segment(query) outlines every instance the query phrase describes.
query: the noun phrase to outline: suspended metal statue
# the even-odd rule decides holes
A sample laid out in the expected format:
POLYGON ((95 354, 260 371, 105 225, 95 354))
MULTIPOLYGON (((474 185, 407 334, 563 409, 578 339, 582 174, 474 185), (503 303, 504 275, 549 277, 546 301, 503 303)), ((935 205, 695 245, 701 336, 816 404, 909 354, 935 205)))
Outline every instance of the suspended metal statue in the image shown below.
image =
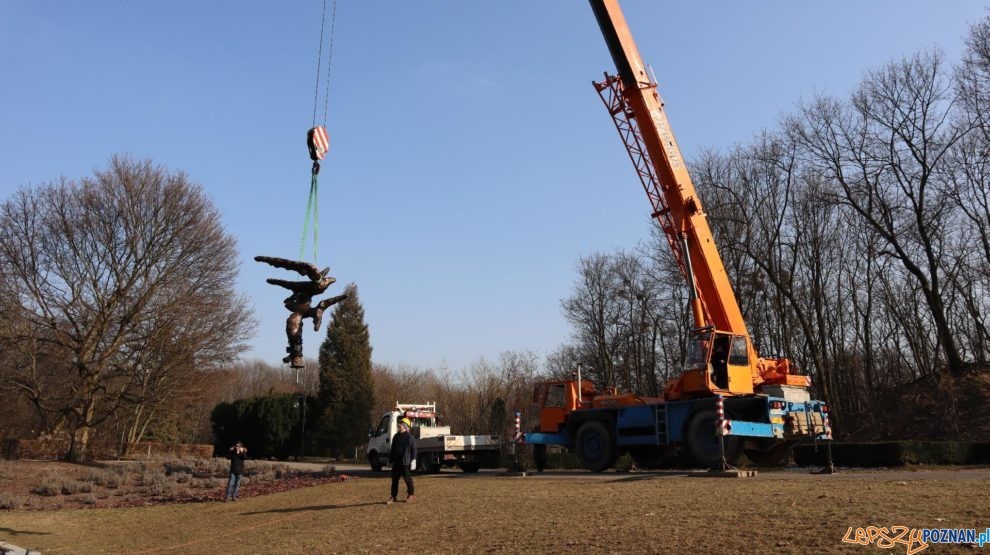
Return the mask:
MULTIPOLYGON (((286 334, 288 339, 287 356, 282 360, 293 368, 303 368, 302 325, 304 319, 309 318, 313 320, 314 330, 319 332, 324 311, 348 296, 345 294, 323 300, 313 306, 313 297, 321 294, 337 280, 327 275, 330 268, 325 268, 321 271, 312 263, 257 255, 254 260, 280 268, 294 271, 310 279, 306 281, 291 281, 269 278, 266 282, 291 290, 292 294, 284 300, 284 305, 291 313, 286 322, 286 334)), ((318 238, 318 177, 321 162, 327 154, 330 146, 330 138, 324 126, 327 118, 336 14, 336 0, 332 1, 332 13, 330 21, 329 46, 327 55, 326 86, 324 97, 323 124, 317 126, 317 116, 324 45, 327 4, 324 0, 323 5, 316 77, 316 92, 314 96, 313 123, 307 134, 307 145, 312 163, 310 188, 300 247, 300 260, 305 256, 305 244, 308 237, 309 222, 312 216, 313 234, 313 260, 316 261, 318 238)))
POLYGON ((255 260, 279 268, 291 270, 309 278, 309 281, 292 281, 270 278, 266 280, 268 283, 289 289, 293 293, 283 301, 285 306, 291 313, 286 322, 286 334, 288 339, 287 356, 282 360, 293 368, 303 368, 302 333, 303 319, 312 318, 315 332, 320 330, 324 310, 346 298, 346 294, 324 299, 314 306, 312 304, 313 297, 322 294, 336 279, 327 275, 330 267, 320 270, 312 263, 265 256, 255 256, 255 260))

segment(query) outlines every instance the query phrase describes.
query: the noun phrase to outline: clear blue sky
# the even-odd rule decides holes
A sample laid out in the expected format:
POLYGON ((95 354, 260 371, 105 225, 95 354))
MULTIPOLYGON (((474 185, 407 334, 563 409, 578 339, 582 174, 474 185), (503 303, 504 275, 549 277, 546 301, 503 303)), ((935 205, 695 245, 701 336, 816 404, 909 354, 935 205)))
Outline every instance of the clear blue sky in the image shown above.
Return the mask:
MULTIPOLYGON (((403 1, 339 0, 328 125, 333 145, 320 179, 320 265, 329 264, 340 283, 357 282, 369 322, 375 361, 457 369, 505 350, 529 349, 544 355, 569 337, 558 303, 571 292, 578 256, 632 246, 648 236, 648 204, 607 114, 590 84, 613 66, 590 9, 584 1, 403 1)), ((250 355, 276 362, 285 353, 283 291, 264 283, 265 277, 292 277, 250 260, 257 254, 297 258, 309 183, 305 133, 311 124, 321 1, 12 1, 5 2, 0 26, 0 199, 23 185, 88 175, 116 153, 127 153, 185 171, 205 188, 222 212, 225 227, 238 238, 242 261, 239 285, 251 298, 260 322, 250 355)), ((983 1, 661 2, 627 0, 623 6, 643 57, 655 70, 675 133, 689 160, 705 147, 725 147, 745 141, 803 98, 821 92, 846 94, 867 70, 922 48, 939 47, 957 61, 968 26, 987 14, 983 1)), ((323 336, 306 329, 305 354, 315 356, 323 336)))

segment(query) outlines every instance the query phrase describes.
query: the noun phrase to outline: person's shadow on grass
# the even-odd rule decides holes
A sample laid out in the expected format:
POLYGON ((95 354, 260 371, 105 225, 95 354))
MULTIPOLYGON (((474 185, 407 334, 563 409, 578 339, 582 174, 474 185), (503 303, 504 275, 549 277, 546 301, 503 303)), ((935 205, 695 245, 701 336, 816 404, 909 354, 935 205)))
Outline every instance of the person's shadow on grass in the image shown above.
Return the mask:
POLYGON ((0 528, 0 534, 23 535, 49 535, 49 532, 42 532, 26 530, 18 530, 10 528, 0 528))
POLYGON ((240 513, 245 516, 272 513, 287 513, 309 511, 315 511, 332 510, 358 507, 376 505, 381 505, 381 502, 365 502, 367 503, 343 504, 335 505, 331 504, 327 505, 320 505, 301 507, 293 507, 240 513))

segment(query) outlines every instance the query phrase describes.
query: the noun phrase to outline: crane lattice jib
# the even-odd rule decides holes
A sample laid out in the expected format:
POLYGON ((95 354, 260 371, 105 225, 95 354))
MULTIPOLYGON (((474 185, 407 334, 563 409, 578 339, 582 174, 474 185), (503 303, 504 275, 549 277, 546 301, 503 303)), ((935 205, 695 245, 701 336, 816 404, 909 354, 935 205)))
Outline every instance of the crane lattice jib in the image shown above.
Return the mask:
MULTIPOLYGON (((595 84, 601 95, 606 87, 613 98, 603 97, 622 137, 654 208, 654 212, 677 254, 681 249, 674 245, 680 232, 688 237, 688 249, 698 294, 703 306, 703 321, 716 329, 739 335, 748 335, 740 309, 714 241, 704 212, 667 119, 662 101, 644 65, 616 0, 591 0, 591 4, 617 69, 621 87, 609 83, 595 84), (624 123, 622 119, 635 121, 635 125, 624 123), (615 95, 620 95, 623 101, 615 100, 615 95)), ((682 252, 677 259, 683 270, 682 252)))
POLYGON ((617 77, 606 73, 604 81, 593 83, 612 118, 620 137, 627 149, 630 159, 653 208, 652 217, 656 219, 667 238, 677 264, 683 275, 687 278, 678 231, 674 225, 667 206, 665 195, 657 178, 653 163, 644 145, 643 140, 630 107, 624 98, 622 81, 617 77))

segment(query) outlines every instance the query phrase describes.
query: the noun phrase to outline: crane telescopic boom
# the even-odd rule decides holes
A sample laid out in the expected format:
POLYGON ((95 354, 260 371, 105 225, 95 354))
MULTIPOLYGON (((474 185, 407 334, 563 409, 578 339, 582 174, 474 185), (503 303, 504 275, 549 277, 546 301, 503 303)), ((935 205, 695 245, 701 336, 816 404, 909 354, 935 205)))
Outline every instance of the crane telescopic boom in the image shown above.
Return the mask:
POLYGON ((603 82, 594 83, 613 119, 653 207, 653 214, 662 228, 691 289, 691 305, 694 327, 688 345, 688 355, 682 376, 667 387, 667 398, 695 397, 716 394, 752 394, 755 386, 765 383, 805 386, 809 385, 808 377, 792 375, 788 359, 759 358, 752 344, 735 294, 712 236, 705 213, 669 124, 661 97, 642 60, 617 0, 589 0, 616 67, 617 75, 606 74, 603 82))

